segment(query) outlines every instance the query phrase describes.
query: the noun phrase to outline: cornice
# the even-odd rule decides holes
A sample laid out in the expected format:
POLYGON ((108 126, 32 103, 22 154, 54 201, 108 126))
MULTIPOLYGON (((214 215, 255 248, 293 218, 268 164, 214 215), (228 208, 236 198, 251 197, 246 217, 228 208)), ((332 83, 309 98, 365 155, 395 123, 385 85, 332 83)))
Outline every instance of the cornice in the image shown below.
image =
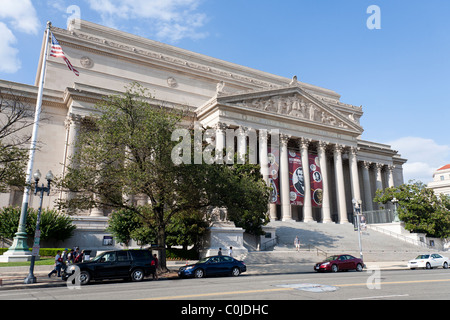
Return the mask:
MULTIPOLYGON (((162 67, 183 71, 216 80, 220 79, 228 83, 246 87, 250 90, 260 88, 273 88, 289 84, 290 79, 207 56, 140 37, 85 21, 81 20, 79 29, 72 28, 68 30, 52 27, 53 31, 62 45, 72 47, 102 55, 107 55, 140 63, 150 63, 162 67)), ((311 93, 336 100, 340 100, 340 95, 331 90, 300 82, 305 89, 311 91, 311 93)))

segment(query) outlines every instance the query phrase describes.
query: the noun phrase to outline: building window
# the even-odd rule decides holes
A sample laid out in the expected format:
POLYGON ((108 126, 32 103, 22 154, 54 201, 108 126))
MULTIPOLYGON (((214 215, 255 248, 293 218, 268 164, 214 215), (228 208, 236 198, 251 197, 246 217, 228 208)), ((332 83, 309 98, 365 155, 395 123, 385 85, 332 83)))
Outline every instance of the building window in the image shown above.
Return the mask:
POLYGON ((440 176, 440 180, 443 181, 445 180, 445 177, 444 176, 440 176))

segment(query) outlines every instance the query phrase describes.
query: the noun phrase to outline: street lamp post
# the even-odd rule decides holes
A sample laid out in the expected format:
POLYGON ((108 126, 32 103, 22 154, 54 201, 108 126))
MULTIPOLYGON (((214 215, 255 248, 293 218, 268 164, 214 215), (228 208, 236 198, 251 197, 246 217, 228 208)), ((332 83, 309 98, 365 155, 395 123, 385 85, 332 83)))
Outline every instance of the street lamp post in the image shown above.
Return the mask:
POLYGON ((397 199, 394 197, 391 201, 394 205, 394 221, 392 222, 400 222, 400 219, 399 218, 397 209, 398 199, 397 199))
POLYGON ((47 196, 49 196, 51 187, 51 183, 54 177, 51 171, 48 172, 46 176, 47 184, 46 188, 43 183, 41 187, 39 187, 39 181, 41 177, 41 173, 38 169, 33 175, 35 182, 35 189, 34 193, 36 196, 39 191, 40 201, 37 217, 36 227, 34 241, 30 266, 29 273, 25 279, 23 283, 28 284, 36 283, 37 281, 34 275, 34 267, 36 258, 39 254, 40 244, 40 221, 43 202, 44 193, 47 193, 47 196))
POLYGON ((360 252, 360 259, 363 259, 363 253, 361 237, 361 229, 360 225, 361 211, 361 207, 362 201, 360 200, 353 199, 352 201, 354 209, 354 211, 356 214, 356 222, 358 235, 358 239, 360 252))

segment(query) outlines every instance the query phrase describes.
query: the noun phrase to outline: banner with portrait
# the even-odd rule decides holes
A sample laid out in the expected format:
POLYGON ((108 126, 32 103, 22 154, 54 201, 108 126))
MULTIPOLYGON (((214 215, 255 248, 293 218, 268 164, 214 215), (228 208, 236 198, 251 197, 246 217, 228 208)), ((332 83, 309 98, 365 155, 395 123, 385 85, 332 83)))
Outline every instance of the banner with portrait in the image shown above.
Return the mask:
POLYGON ((318 156, 313 154, 309 154, 309 163, 310 175, 311 187, 312 207, 322 207, 323 191, 323 182, 320 164, 318 156))
POLYGON ((270 197, 270 203, 276 204, 280 205, 281 203, 280 193, 279 180, 279 169, 280 157, 279 148, 272 148, 268 147, 269 173, 269 183, 272 190, 270 197))
POLYGON ((303 205, 305 192, 304 185, 304 178, 301 157, 301 153, 290 150, 288 159, 289 167, 290 194, 290 205, 303 205))

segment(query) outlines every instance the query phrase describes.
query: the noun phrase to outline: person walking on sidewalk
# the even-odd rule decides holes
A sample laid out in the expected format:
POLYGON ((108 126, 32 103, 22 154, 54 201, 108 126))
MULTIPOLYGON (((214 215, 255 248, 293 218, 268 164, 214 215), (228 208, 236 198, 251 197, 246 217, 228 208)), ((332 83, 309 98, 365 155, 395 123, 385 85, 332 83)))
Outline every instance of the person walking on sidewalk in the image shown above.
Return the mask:
POLYGON ((297 235, 294 240, 294 244, 297 251, 298 252, 299 252, 300 246, 300 241, 297 235))
POLYGON ((48 275, 49 279, 54 273, 57 273, 57 276, 60 277, 61 275, 62 259, 61 255, 61 251, 59 249, 55 257, 55 263, 54 268, 48 275))

